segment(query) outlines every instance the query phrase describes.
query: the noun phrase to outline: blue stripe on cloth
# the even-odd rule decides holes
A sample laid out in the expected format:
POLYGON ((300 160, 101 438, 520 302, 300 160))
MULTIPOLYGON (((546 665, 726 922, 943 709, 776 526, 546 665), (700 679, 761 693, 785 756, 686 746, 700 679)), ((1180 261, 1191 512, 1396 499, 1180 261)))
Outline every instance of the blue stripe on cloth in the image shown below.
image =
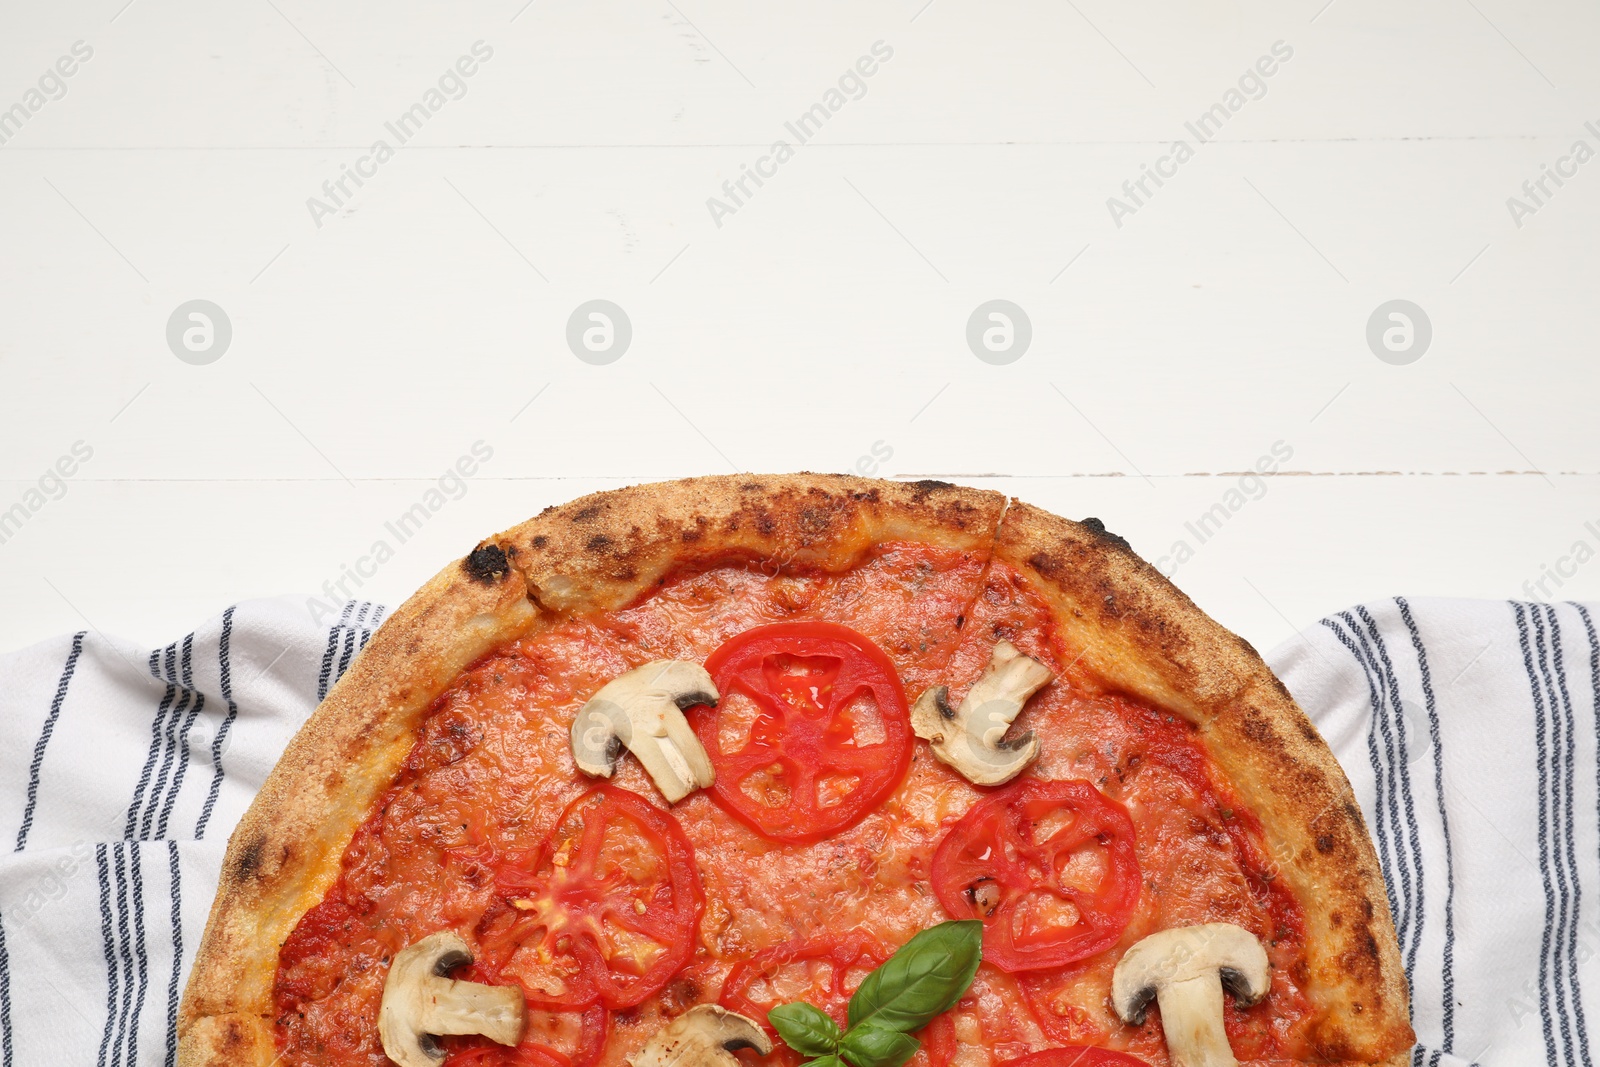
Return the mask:
MULTIPOLYGON (((81 631, 74 635, 71 647, 62 670, 55 695, 42 730, 35 746, 30 767, 24 812, 14 851, 22 852, 34 820, 42 767, 44 756, 58 719, 81 653, 86 632, 81 631)), ((8 1007, 3 990, 0 990, 0 1007, 8 1007)), ((9 1027, 5 1032, 9 1042, 9 1027)), ((6 1062, 9 1067, 9 1057, 6 1062)))
POLYGON ((231 606, 224 611, 218 652, 220 691, 228 711, 213 740, 211 750, 213 773, 209 791, 195 829, 195 840, 204 839, 205 831, 219 796, 224 776, 222 761, 228 738, 238 714, 239 708, 233 694, 231 672, 231 639, 235 607, 231 606))
MULTIPOLYGON (((1407 978, 1416 973, 1416 961, 1425 925, 1425 874, 1410 776, 1411 751, 1404 708, 1392 662, 1376 622, 1364 606, 1358 606, 1356 610, 1365 626, 1365 633, 1346 612, 1342 616, 1351 629, 1380 686, 1380 714, 1378 724, 1383 737, 1390 778, 1389 802, 1392 812, 1397 799, 1404 811, 1403 819, 1396 814, 1391 825, 1397 858, 1409 859, 1416 880, 1406 888, 1407 901, 1405 922, 1396 930, 1407 978), (1402 840, 1408 848, 1401 852, 1402 840)), ((1412 1067, 1421 1067, 1425 1049, 1419 1045, 1410 1050, 1412 1067)), ((1408 1017, 1415 1018, 1415 1001, 1408 1002, 1408 1017)))
POLYGON ((1375 781, 1374 830, 1392 913, 1396 921, 1397 937, 1402 946, 1406 943, 1413 919, 1414 888, 1410 863, 1403 844, 1394 735, 1387 711, 1387 703, 1376 664, 1353 617, 1341 612, 1342 624, 1330 619, 1322 620, 1360 667, 1367 682, 1372 719, 1367 732, 1368 757, 1375 781))
POLYGON ((1408 631, 1416 658, 1427 718, 1434 768, 1434 784, 1445 853, 1446 893, 1444 908, 1444 943, 1442 955, 1442 984, 1441 999, 1442 1029, 1441 1046, 1430 1058, 1430 1067, 1437 1067, 1441 1053, 1454 1053, 1454 903, 1455 893, 1453 845, 1449 820, 1444 799, 1444 764, 1440 723, 1426 650, 1406 598, 1396 596, 1395 602, 1408 631))
POLYGON ((137 992, 124 1036, 126 1054, 125 1063, 131 1066, 139 1062, 138 1050, 140 1023, 149 985, 149 965, 144 917, 145 911, 143 888, 142 853, 138 843, 128 842, 121 845, 130 873, 130 893, 129 902, 133 920, 135 968, 137 992))
MULTIPOLYGON (((152 720, 151 739, 145 763, 128 809, 123 838, 127 840, 135 839, 135 833, 145 794, 149 787, 160 750, 161 728, 177 696, 177 686, 169 680, 164 695, 152 720)), ((150 673, 159 679, 158 666, 160 658, 160 652, 152 652, 149 661, 150 673)))
POLYGON ((346 636, 344 648, 338 670, 338 677, 342 677, 353 661, 355 654, 361 650, 370 637, 374 623, 369 621, 368 616, 377 610, 377 606, 370 602, 363 601, 359 607, 351 628, 346 636))
POLYGON ((1564 847, 1564 861, 1572 883, 1572 911, 1565 924, 1566 980, 1572 1002, 1572 1012, 1579 1056, 1585 1067, 1592 1067, 1579 973, 1577 936, 1581 904, 1584 894, 1580 869, 1576 858, 1575 779, 1577 758, 1576 745, 1576 721, 1566 674, 1558 612, 1554 605, 1545 605, 1550 634, 1551 658, 1564 729, 1561 827, 1564 847))
POLYGON ((376 605, 368 622, 366 628, 361 631, 360 648, 364 649, 373 634, 381 624, 386 614, 386 607, 382 605, 376 605))
POLYGON ((1596 762, 1596 791, 1597 803, 1596 810, 1597 824, 1600 824, 1600 638, 1597 634, 1595 625, 1587 608, 1579 604, 1573 604, 1583 622, 1590 652, 1589 658, 1591 693, 1593 701, 1593 713, 1597 741, 1596 762))
POLYGON ((142 817, 135 840, 150 840, 153 820, 166 790, 168 777, 171 772, 178 726, 190 708, 194 695, 191 691, 180 686, 175 686, 177 699, 170 713, 163 717, 163 727, 159 735, 160 751, 160 769, 141 804, 142 817))
POLYGON ((166 806, 166 798, 181 738, 182 746, 187 752, 187 735, 203 698, 192 689, 192 653, 194 633, 183 637, 181 662, 178 658, 177 645, 169 646, 167 660, 168 684, 177 686, 179 697, 173 713, 167 717, 161 739, 161 768, 146 799, 137 840, 149 840, 164 833, 164 826, 154 828, 153 823, 159 810, 166 806))
POLYGON ((184 640, 180 683, 186 691, 194 693, 193 702, 179 735, 179 749, 176 754, 176 765, 170 787, 161 806, 161 812, 155 828, 155 839, 165 839, 170 817, 182 788, 190 757, 189 737, 194 723, 203 710, 205 702, 204 694, 194 689, 192 662, 193 658, 193 634, 189 634, 184 640))
POLYGON ((334 683, 348 670, 356 654, 363 649, 377 627, 385 612, 384 608, 371 602, 353 600, 345 602, 337 622, 330 627, 328 640, 319 677, 318 702, 324 699, 334 683))
POLYGON ((0 1063, 5 1067, 13 1067, 14 1055, 10 1000, 9 960, 4 929, 4 915, 0 912, 0 1063))
POLYGON ((1374 710, 1373 722, 1369 727, 1369 758, 1380 760, 1383 786, 1379 799, 1384 813, 1392 859, 1388 877, 1398 876, 1400 907, 1396 916, 1397 939, 1401 947, 1405 945, 1415 916, 1413 880, 1409 856, 1404 850, 1403 825, 1400 808, 1395 740, 1382 682, 1375 663, 1352 617, 1344 615, 1355 642, 1359 645, 1364 669, 1368 671, 1369 686, 1374 692, 1371 700, 1374 710))
POLYGON ((1552 941, 1551 971, 1557 1006, 1559 1026, 1567 1062, 1573 1062, 1573 1011, 1570 1003, 1571 991, 1563 962, 1567 954, 1565 934, 1572 917, 1573 891, 1570 872, 1565 861, 1565 839, 1571 829, 1563 819, 1564 799, 1570 777, 1571 740, 1567 722, 1563 719, 1554 685, 1546 619, 1539 605, 1529 605, 1529 617, 1532 622, 1537 663, 1549 714, 1551 753, 1550 797, 1551 829, 1550 856, 1557 886, 1558 906, 1552 941))
POLYGON ((117 1030, 113 1039, 111 1065, 123 1063, 122 1050, 132 1005, 132 996, 135 978, 128 924, 128 890, 125 858, 121 844, 112 844, 111 849, 112 868, 115 881, 113 900, 117 914, 117 953, 123 980, 117 1015, 117 1030))
POLYGON ((177 1019, 179 1003, 180 982, 183 960, 183 942, 181 918, 181 879, 179 865, 178 844, 174 841, 168 841, 168 864, 171 901, 172 951, 172 967, 168 986, 165 1067, 175 1067, 177 1047, 177 1019))
POLYGON ((1539 1006, 1548 1067, 1556 1067, 1561 1057, 1556 1034, 1558 1023, 1551 1010, 1554 999, 1551 977, 1551 958, 1557 906, 1550 856, 1549 768, 1547 728, 1544 696, 1534 661, 1528 619, 1522 603, 1512 602, 1523 660, 1535 712, 1536 734, 1535 740, 1538 787, 1538 839, 1540 850, 1539 864, 1543 881, 1545 908, 1539 966, 1539 983, 1541 991, 1539 1006))
POLYGON ((349 621, 354 602, 348 600, 342 607, 338 622, 330 628, 318 682, 317 699, 319 703, 325 698, 334 676, 333 671, 336 656, 339 646, 342 629, 349 621))
POLYGON ((112 1040, 120 983, 120 974, 112 928, 112 918, 110 902, 110 878, 106 843, 96 844, 95 850, 99 881, 99 900, 103 946, 107 972, 106 1020, 96 1062, 103 1067, 107 1064, 107 1053, 112 1040))
POLYGON ((1320 623, 1330 630, 1360 668, 1367 681, 1371 719, 1367 734, 1367 745, 1370 766, 1374 776, 1373 830, 1377 852, 1384 875, 1385 888, 1391 913, 1398 921, 1401 911, 1395 888, 1396 879, 1389 844, 1387 810, 1383 802, 1386 774, 1378 753, 1375 731, 1377 720, 1381 717, 1380 696, 1371 673, 1352 640, 1345 632, 1339 621, 1325 617, 1320 623))
POLYGON ((1388 706, 1396 737, 1399 757, 1395 768, 1404 810, 1404 824, 1416 881, 1413 902, 1415 922, 1409 931, 1409 941, 1405 942, 1405 965, 1408 976, 1415 972, 1426 916, 1425 892, 1426 884, 1423 856, 1410 774, 1411 754, 1406 722, 1397 678, 1385 642, 1375 621, 1364 606, 1358 606, 1356 610, 1367 627, 1368 635, 1378 655, 1377 663, 1386 688, 1388 706))

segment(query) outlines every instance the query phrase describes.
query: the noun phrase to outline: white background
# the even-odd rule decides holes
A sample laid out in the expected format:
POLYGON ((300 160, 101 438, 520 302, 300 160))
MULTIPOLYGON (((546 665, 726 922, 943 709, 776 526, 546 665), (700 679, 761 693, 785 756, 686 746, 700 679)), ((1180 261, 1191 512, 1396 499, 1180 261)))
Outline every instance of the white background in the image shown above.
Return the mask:
MULTIPOLYGON (((737 470, 849 470, 878 444, 886 477, 940 477, 1002 489, 1067 516, 1097 515, 1154 561, 1184 538, 1196 553, 1173 577, 1204 609, 1263 648, 1349 602, 1395 593, 1515 597, 1581 540, 1600 549, 1594 324, 1600 161, 1584 167, 1518 227, 1505 202, 1600 120, 1599 13, 1587 6, 1502 0, 984 4, 968 0, 741 5, 716 0, 415 4, 108 2, 6 5, 0 16, 0 109, 12 106, 79 40, 94 54, 0 149, 0 504, 8 509, 78 440, 94 457, 0 548, 0 649, 87 627, 154 645, 247 596, 315 592, 384 537, 397 551, 357 593, 394 605, 448 560, 553 502, 640 480, 737 470), (763 188, 717 226, 706 204, 880 40, 894 55, 763 188), (306 201, 357 159, 478 40, 494 55, 362 189, 317 226, 306 201), (1014 364, 989 366, 966 347, 967 316, 993 297, 1016 301, 1032 319, 1033 344, 1014 364), (1378 360, 1364 339, 1372 310, 1399 297, 1424 308, 1435 336, 1423 359, 1399 367, 1378 360), (594 297, 627 309, 634 341, 616 363, 590 366, 566 348, 567 316, 594 297), (234 338, 216 363, 189 366, 167 348, 168 316, 195 297, 225 308, 234 338), (1185 128, 1279 40, 1294 52, 1212 142, 1199 146, 1185 128), (384 528, 480 439, 494 458, 402 546, 384 528), (1202 545, 1186 528, 1279 441, 1292 460, 1202 545), (1183 136, 1195 157, 1119 227, 1106 201, 1183 136)), ((1552 597, 1600 598, 1600 562, 1588 561, 1552 597)))

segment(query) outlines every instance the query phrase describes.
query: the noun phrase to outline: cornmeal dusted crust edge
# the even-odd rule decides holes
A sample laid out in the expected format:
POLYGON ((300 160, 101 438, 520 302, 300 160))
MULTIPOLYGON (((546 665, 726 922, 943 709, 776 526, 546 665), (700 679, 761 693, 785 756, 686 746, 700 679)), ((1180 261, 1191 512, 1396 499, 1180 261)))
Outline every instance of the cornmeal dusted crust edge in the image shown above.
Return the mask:
POLYGON ((559 504, 487 541, 437 575, 386 621, 289 746, 230 839, 220 885, 179 1012, 180 1066, 268 1065, 274 1060, 272 989, 280 944, 332 883, 352 834, 398 771, 425 710, 471 662, 524 632, 541 613, 615 609, 635 601, 682 569, 742 560, 773 572, 792 567, 846 570, 883 540, 914 540, 996 554, 1035 582, 1054 608, 1062 634, 1085 649, 1084 664, 1107 681, 1199 723, 1206 748, 1260 817, 1273 851, 1307 913, 1312 971, 1329 1018, 1316 1038, 1326 1057, 1361 1064, 1403 1065, 1412 1042, 1397 944, 1373 850, 1344 774, 1303 713, 1250 646, 1205 616, 1167 580, 1091 519, 1077 524, 991 492, 930 481, 900 483, 838 475, 722 475, 634 486, 559 504))

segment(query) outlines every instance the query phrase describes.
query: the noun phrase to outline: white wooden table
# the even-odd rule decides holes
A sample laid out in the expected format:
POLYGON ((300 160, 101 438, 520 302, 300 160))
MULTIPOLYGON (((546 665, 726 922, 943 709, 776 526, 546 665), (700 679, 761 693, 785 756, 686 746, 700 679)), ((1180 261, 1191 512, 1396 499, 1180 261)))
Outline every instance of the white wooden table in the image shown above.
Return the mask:
POLYGON ((734 470, 855 469, 992 486, 1069 516, 1098 515, 1225 623, 1265 647, 1347 603, 1388 594, 1600 598, 1600 447, 1593 427, 1600 164, 1571 156, 1576 140, 1600 152, 1600 13, 1588 5, 1495 1, 988 5, 962 0, 743 5, 717 0, 423 4, 107 0, 5 6, 0 21, 0 410, 0 649, 83 627, 163 643, 239 597, 316 591, 361 564, 360 595, 396 604, 444 562, 553 501, 636 481, 734 470), (583 361, 567 346, 568 317, 595 298, 625 310, 632 342, 609 363, 583 361), (1368 348, 1368 317, 1392 299, 1422 308, 1433 338, 1388 359, 1368 348), (996 354, 968 348, 968 316, 995 298, 1024 309, 1032 343, 996 354), (168 319, 192 299, 221 307, 232 330, 179 316, 196 351, 168 346, 168 319), (427 516, 403 542, 386 526, 421 502, 427 516), (481 441, 472 478, 437 480, 481 441))

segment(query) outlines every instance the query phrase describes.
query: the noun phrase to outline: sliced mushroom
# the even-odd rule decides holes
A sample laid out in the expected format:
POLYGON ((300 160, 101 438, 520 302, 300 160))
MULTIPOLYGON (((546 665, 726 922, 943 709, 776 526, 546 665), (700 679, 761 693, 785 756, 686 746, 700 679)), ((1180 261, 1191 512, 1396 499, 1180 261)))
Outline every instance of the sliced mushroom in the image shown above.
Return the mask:
POLYGON ((1039 661, 1025 655, 1004 639, 995 645, 989 666, 968 692, 957 710, 949 707, 947 686, 934 686, 923 692, 911 710, 912 728, 918 736, 930 741, 934 756, 954 768, 975 785, 1000 785, 1017 776, 1040 752, 1039 742, 1031 732, 1008 742, 1002 739, 1030 696, 1052 680, 1054 674, 1039 661))
POLYGON ((682 714, 682 709, 699 704, 715 706, 719 697, 709 674, 697 663, 662 659, 643 665, 613 679, 583 705, 572 724, 572 749, 578 768, 587 775, 610 778, 623 747, 632 751, 670 804, 698 789, 712 785, 715 776, 706 752, 682 714))
POLYGON ((747 1017, 713 1004, 703 1004, 692 1008, 663 1028, 637 1053, 626 1061, 634 1067, 735 1067, 739 1062, 732 1052, 750 1047, 763 1056, 771 1052, 773 1043, 758 1023, 747 1017))
POLYGON ((444 1051, 433 1037, 443 1035, 481 1034, 502 1045, 515 1045, 520 1041, 526 1018, 526 1001, 520 987, 496 986, 444 978, 449 970, 471 962, 472 956, 464 940, 452 932, 439 932, 398 951, 390 965, 380 1007, 378 1027, 385 1054, 401 1067, 436 1067, 444 1060, 444 1051))
POLYGON ((1226 922, 1167 929, 1143 938, 1129 949, 1113 970, 1112 1005, 1124 1022, 1142 1024, 1151 998, 1159 1004, 1163 1032, 1173 1067, 1238 1067, 1224 1029, 1224 987, 1242 1008, 1255 1004, 1268 993, 1271 979, 1266 951, 1258 939, 1242 928, 1226 922))

